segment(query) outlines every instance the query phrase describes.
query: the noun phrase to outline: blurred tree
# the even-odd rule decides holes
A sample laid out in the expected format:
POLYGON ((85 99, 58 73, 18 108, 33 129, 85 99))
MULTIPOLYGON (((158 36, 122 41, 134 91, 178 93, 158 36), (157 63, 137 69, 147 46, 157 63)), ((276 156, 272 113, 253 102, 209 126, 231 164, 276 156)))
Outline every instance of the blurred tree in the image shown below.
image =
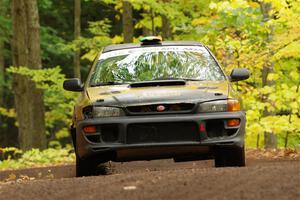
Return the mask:
POLYGON ((166 15, 162 15, 162 37, 164 40, 171 39, 172 35, 171 30, 171 26, 170 21, 167 17, 166 15))
MULTIPOLYGON (((4 42, 2 41, 0 41, 0 107, 2 107, 3 106, 4 98, 3 84, 5 80, 4 79, 4 56, 2 50, 3 52, 4 46, 4 42)), ((0 117, 0 123, 1 121, 1 115, 0 117)))
MULTIPOLYGON (((8 19, 9 16, 7 16, 8 12, 9 4, 7 0, 4 0, 0 2, 0 107, 4 106, 4 101, 5 95, 4 95, 5 75, 5 59, 7 56, 7 50, 5 49, 5 45, 9 40, 10 33, 9 28, 10 30, 9 24, 10 26, 10 22, 8 19)), ((0 124, 1 122, 1 115, 0 117, 0 124)))
MULTIPOLYGON (((4 75, 5 69, 4 63, 5 65, 4 58, 4 51, 3 53, 4 48, 4 44, 3 39, 2 41, 0 37, 0 108, 3 107, 4 107, 4 83, 5 79, 4 75)), ((0 124, 4 124, 3 119, 4 121, 4 117, 0 115, 0 124)), ((1 4, 0 7, 0 14, 3 10, 1 8, 1 4)), ((5 138, 7 138, 6 135, 5 133, 4 139, 5 138)), ((1 129, 2 129, 1 125, 0 128, 1 129)))
MULTIPOLYGON (((80 21, 81 15, 81 0, 74 0, 74 8, 75 6, 74 13, 74 36, 75 40, 80 38, 81 33, 81 19, 80 21)), ((74 77, 81 78, 80 67, 80 46, 77 46, 75 50, 74 61, 74 77)))
POLYGON ((122 14, 123 32, 124 43, 129 43, 133 42, 133 35, 134 31, 133 24, 132 10, 132 6, 130 2, 127 0, 123 0, 122 3, 122 10, 123 8, 122 14))
MULTIPOLYGON (((269 80, 268 77, 269 74, 274 73, 274 63, 269 61, 270 60, 266 60, 264 63, 262 70, 262 87, 269 86, 271 87, 275 85, 275 81, 273 80, 269 80)), ((262 21, 266 23, 273 18, 270 13, 272 10, 272 3, 268 2, 260 1, 259 3, 261 12, 263 17, 262 21)), ((265 131, 264 134, 264 144, 265 148, 277 148, 277 135, 272 132, 265 131)), ((269 28, 266 39, 265 43, 271 43, 273 39, 274 29, 272 25, 269 25, 268 30, 269 28)), ((269 111, 266 107, 263 113, 265 117, 274 115, 276 113, 273 111, 269 111)), ((263 95, 262 97, 262 101, 268 99, 268 95, 263 95)), ((275 53, 270 49, 271 50, 267 53, 271 56, 275 53)))
MULTIPOLYGON (((4 83, 5 79, 4 74, 4 63, 5 65, 4 59, 4 55, 3 51, 4 47, 4 43, 1 39, 0 42, 0 107, 2 107, 4 102, 4 83)), ((0 123, 1 121, 1 115, 0 117, 0 123)))
MULTIPOLYGON (((15 98, 15 104, 17 116, 19 135, 19 141, 21 149, 26 150, 33 148, 46 148, 45 121, 43 95, 41 90, 36 88, 35 84, 29 77, 16 74, 14 76, 13 87, 15 98)), ((36 0, 11 0, 11 8, 13 23, 13 65, 17 67, 24 66, 34 69, 40 69, 42 66, 40 53, 40 30, 38 9, 36 0)))

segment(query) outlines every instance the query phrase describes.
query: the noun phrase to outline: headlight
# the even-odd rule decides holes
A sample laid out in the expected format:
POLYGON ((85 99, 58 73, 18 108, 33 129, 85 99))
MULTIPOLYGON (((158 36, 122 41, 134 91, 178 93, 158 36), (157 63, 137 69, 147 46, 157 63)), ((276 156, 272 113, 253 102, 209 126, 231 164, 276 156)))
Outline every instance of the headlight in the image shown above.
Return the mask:
POLYGON ((93 107, 93 117, 98 118, 111 117, 115 117, 124 116, 124 113, 122 109, 114 107, 93 107))
POLYGON ((119 108, 113 107, 103 107, 89 106, 83 109, 83 113, 86 118, 98 118, 115 117, 123 116, 125 115, 123 110, 119 108))
POLYGON ((238 100, 232 99, 228 99, 230 100, 221 100, 208 102, 199 104, 198 108, 198 112, 202 112, 200 113, 207 112, 225 112, 229 111, 230 112, 239 111, 240 109, 240 103, 238 100))

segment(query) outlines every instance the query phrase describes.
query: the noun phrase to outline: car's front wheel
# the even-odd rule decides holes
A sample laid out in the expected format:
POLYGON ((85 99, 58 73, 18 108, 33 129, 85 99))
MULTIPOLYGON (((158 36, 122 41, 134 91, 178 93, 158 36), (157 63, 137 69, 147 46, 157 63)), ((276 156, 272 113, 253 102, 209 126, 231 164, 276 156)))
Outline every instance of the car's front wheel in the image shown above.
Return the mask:
POLYGON ((76 154, 76 177, 88 176, 99 175, 106 175, 111 173, 112 171, 112 167, 110 162, 94 162, 96 161, 92 158, 84 159, 80 159, 76 154))
POLYGON ((245 153, 244 146, 242 147, 230 147, 224 146, 226 147, 217 147, 215 150, 215 167, 226 167, 235 166, 240 167, 245 166, 245 153))
POLYGON ((96 175, 96 171, 97 165, 92 159, 83 159, 79 158, 76 154, 76 175, 77 177, 88 176, 96 175))

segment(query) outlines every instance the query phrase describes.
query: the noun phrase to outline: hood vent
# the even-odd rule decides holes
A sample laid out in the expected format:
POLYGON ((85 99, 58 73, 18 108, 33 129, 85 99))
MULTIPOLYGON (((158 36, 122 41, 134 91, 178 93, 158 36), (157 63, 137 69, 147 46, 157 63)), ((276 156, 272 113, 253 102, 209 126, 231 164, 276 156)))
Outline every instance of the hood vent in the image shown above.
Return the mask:
POLYGON ((175 86, 186 85, 186 81, 182 80, 158 80, 160 81, 154 80, 156 81, 145 81, 132 83, 128 86, 132 88, 143 87, 147 87, 164 86, 175 86))

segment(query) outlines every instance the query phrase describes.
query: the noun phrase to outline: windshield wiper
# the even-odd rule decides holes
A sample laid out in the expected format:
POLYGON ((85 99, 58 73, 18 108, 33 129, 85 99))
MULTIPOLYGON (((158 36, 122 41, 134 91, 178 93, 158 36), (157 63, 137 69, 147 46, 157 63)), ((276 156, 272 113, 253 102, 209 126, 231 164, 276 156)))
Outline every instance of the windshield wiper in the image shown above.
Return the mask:
POLYGON ((107 82, 97 83, 89 85, 92 87, 103 86, 114 85, 118 85, 129 84, 129 82, 121 82, 113 81, 109 81, 107 82))
POLYGON ((204 79, 200 79, 190 78, 178 78, 186 81, 204 81, 204 79))

